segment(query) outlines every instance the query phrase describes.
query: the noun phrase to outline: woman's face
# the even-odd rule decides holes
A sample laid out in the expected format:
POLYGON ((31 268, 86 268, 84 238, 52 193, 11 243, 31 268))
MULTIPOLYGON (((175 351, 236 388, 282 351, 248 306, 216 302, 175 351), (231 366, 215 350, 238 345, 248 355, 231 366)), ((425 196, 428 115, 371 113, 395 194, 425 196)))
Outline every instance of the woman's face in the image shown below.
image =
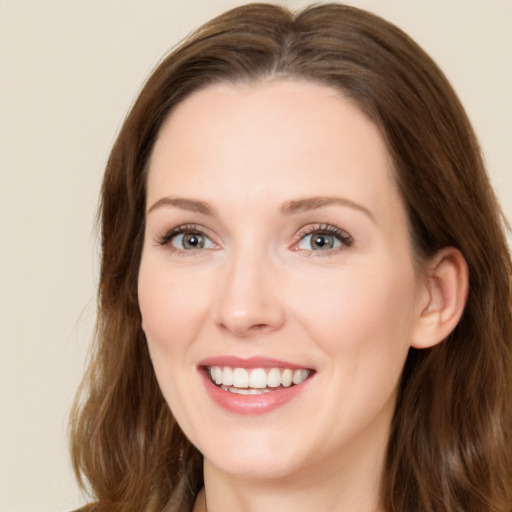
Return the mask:
POLYGON ((406 215, 394 181, 392 165, 379 130, 356 106, 330 87, 303 81, 271 81, 247 85, 215 85, 196 93, 180 104, 163 126, 151 157, 147 187, 147 223, 138 286, 143 325, 156 375, 165 398, 182 429, 212 467, 231 474, 276 478, 313 472, 320 478, 349 466, 364 472, 382 465, 401 372, 427 294, 413 267, 406 215))

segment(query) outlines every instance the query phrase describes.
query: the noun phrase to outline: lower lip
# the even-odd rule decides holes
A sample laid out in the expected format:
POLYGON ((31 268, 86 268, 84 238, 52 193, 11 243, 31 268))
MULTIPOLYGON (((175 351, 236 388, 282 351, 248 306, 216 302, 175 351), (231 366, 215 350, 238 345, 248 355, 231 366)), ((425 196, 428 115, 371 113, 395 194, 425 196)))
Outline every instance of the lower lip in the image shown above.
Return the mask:
POLYGON ((292 400, 305 390, 311 377, 299 384, 269 392, 253 395, 244 395, 227 391, 214 384, 207 375, 205 371, 201 371, 202 376, 205 387, 211 399, 220 407, 229 412, 240 415, 252 416, 266 414, 284 405, 292 400))

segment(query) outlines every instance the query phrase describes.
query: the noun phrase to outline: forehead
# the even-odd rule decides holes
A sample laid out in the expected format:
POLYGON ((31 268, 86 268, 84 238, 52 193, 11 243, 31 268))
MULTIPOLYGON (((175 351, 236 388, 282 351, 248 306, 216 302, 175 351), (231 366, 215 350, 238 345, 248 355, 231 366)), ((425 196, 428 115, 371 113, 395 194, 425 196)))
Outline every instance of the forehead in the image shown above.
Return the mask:
POLYGON ((393 174, 393 169, 384 140, 377 126, 351 101, 334 88, 308 81, 276 80, 243 85, 221 84, 210 86, 193 94, 177 106, 161 129, 150 160, 148 183, 148 203, 158 200, 160 195, 200 196, 207 201, 219 201, 219 194, 231 201, 240 200, 242 204, 258 204, 264 196, 266 203, 284 201, 302 196, 342 194, 352 200, 370 205, 384 215, 391 201, 400 202, 393 174))

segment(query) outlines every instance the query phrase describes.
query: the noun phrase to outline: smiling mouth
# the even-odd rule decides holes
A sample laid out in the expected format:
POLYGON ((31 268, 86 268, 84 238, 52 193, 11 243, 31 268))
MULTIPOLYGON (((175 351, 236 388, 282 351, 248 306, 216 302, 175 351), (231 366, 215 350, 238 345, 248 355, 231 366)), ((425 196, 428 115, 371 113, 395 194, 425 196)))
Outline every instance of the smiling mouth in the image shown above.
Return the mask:
POLYGON ((270 368, 258 368, 250 369, 235 367, 223 366, 208 366, 207 373, 214 384, 225 391, 245 395, 257 395, 265 393, 270 393, 282 389, 291 387, 303 383, 311 374, 311 370, 307 369, 300 369, 280 368, 276 367, 270 368))

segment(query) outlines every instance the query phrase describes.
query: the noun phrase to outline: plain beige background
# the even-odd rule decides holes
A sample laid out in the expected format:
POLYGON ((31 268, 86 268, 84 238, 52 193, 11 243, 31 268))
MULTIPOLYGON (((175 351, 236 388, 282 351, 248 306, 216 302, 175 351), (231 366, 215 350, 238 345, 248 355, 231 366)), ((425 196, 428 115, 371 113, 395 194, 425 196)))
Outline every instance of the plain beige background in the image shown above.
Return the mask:
MULTIPOLYGON (((83 370, 94 319, 94 296, 97 279, 97 238, 92 227, 103 167, 116 133, 143 80, 165 51, 206 19, 242 2, 231 0, 60 0, 0 0, 0 416, 0 510, 14 512, 64 512, 83 502, 73 479, 67 455, 66 421, 72 399, 83 370)), ((378 12, 407 31, 437 60, 454 84, 480 137, 492 179, 508 217, 512 218, 511 144, 512 140, 512 0, 351 0, 352 4, 378 12)), ((283 4, 296 8, 306 2, 289 0, 283 4)))

